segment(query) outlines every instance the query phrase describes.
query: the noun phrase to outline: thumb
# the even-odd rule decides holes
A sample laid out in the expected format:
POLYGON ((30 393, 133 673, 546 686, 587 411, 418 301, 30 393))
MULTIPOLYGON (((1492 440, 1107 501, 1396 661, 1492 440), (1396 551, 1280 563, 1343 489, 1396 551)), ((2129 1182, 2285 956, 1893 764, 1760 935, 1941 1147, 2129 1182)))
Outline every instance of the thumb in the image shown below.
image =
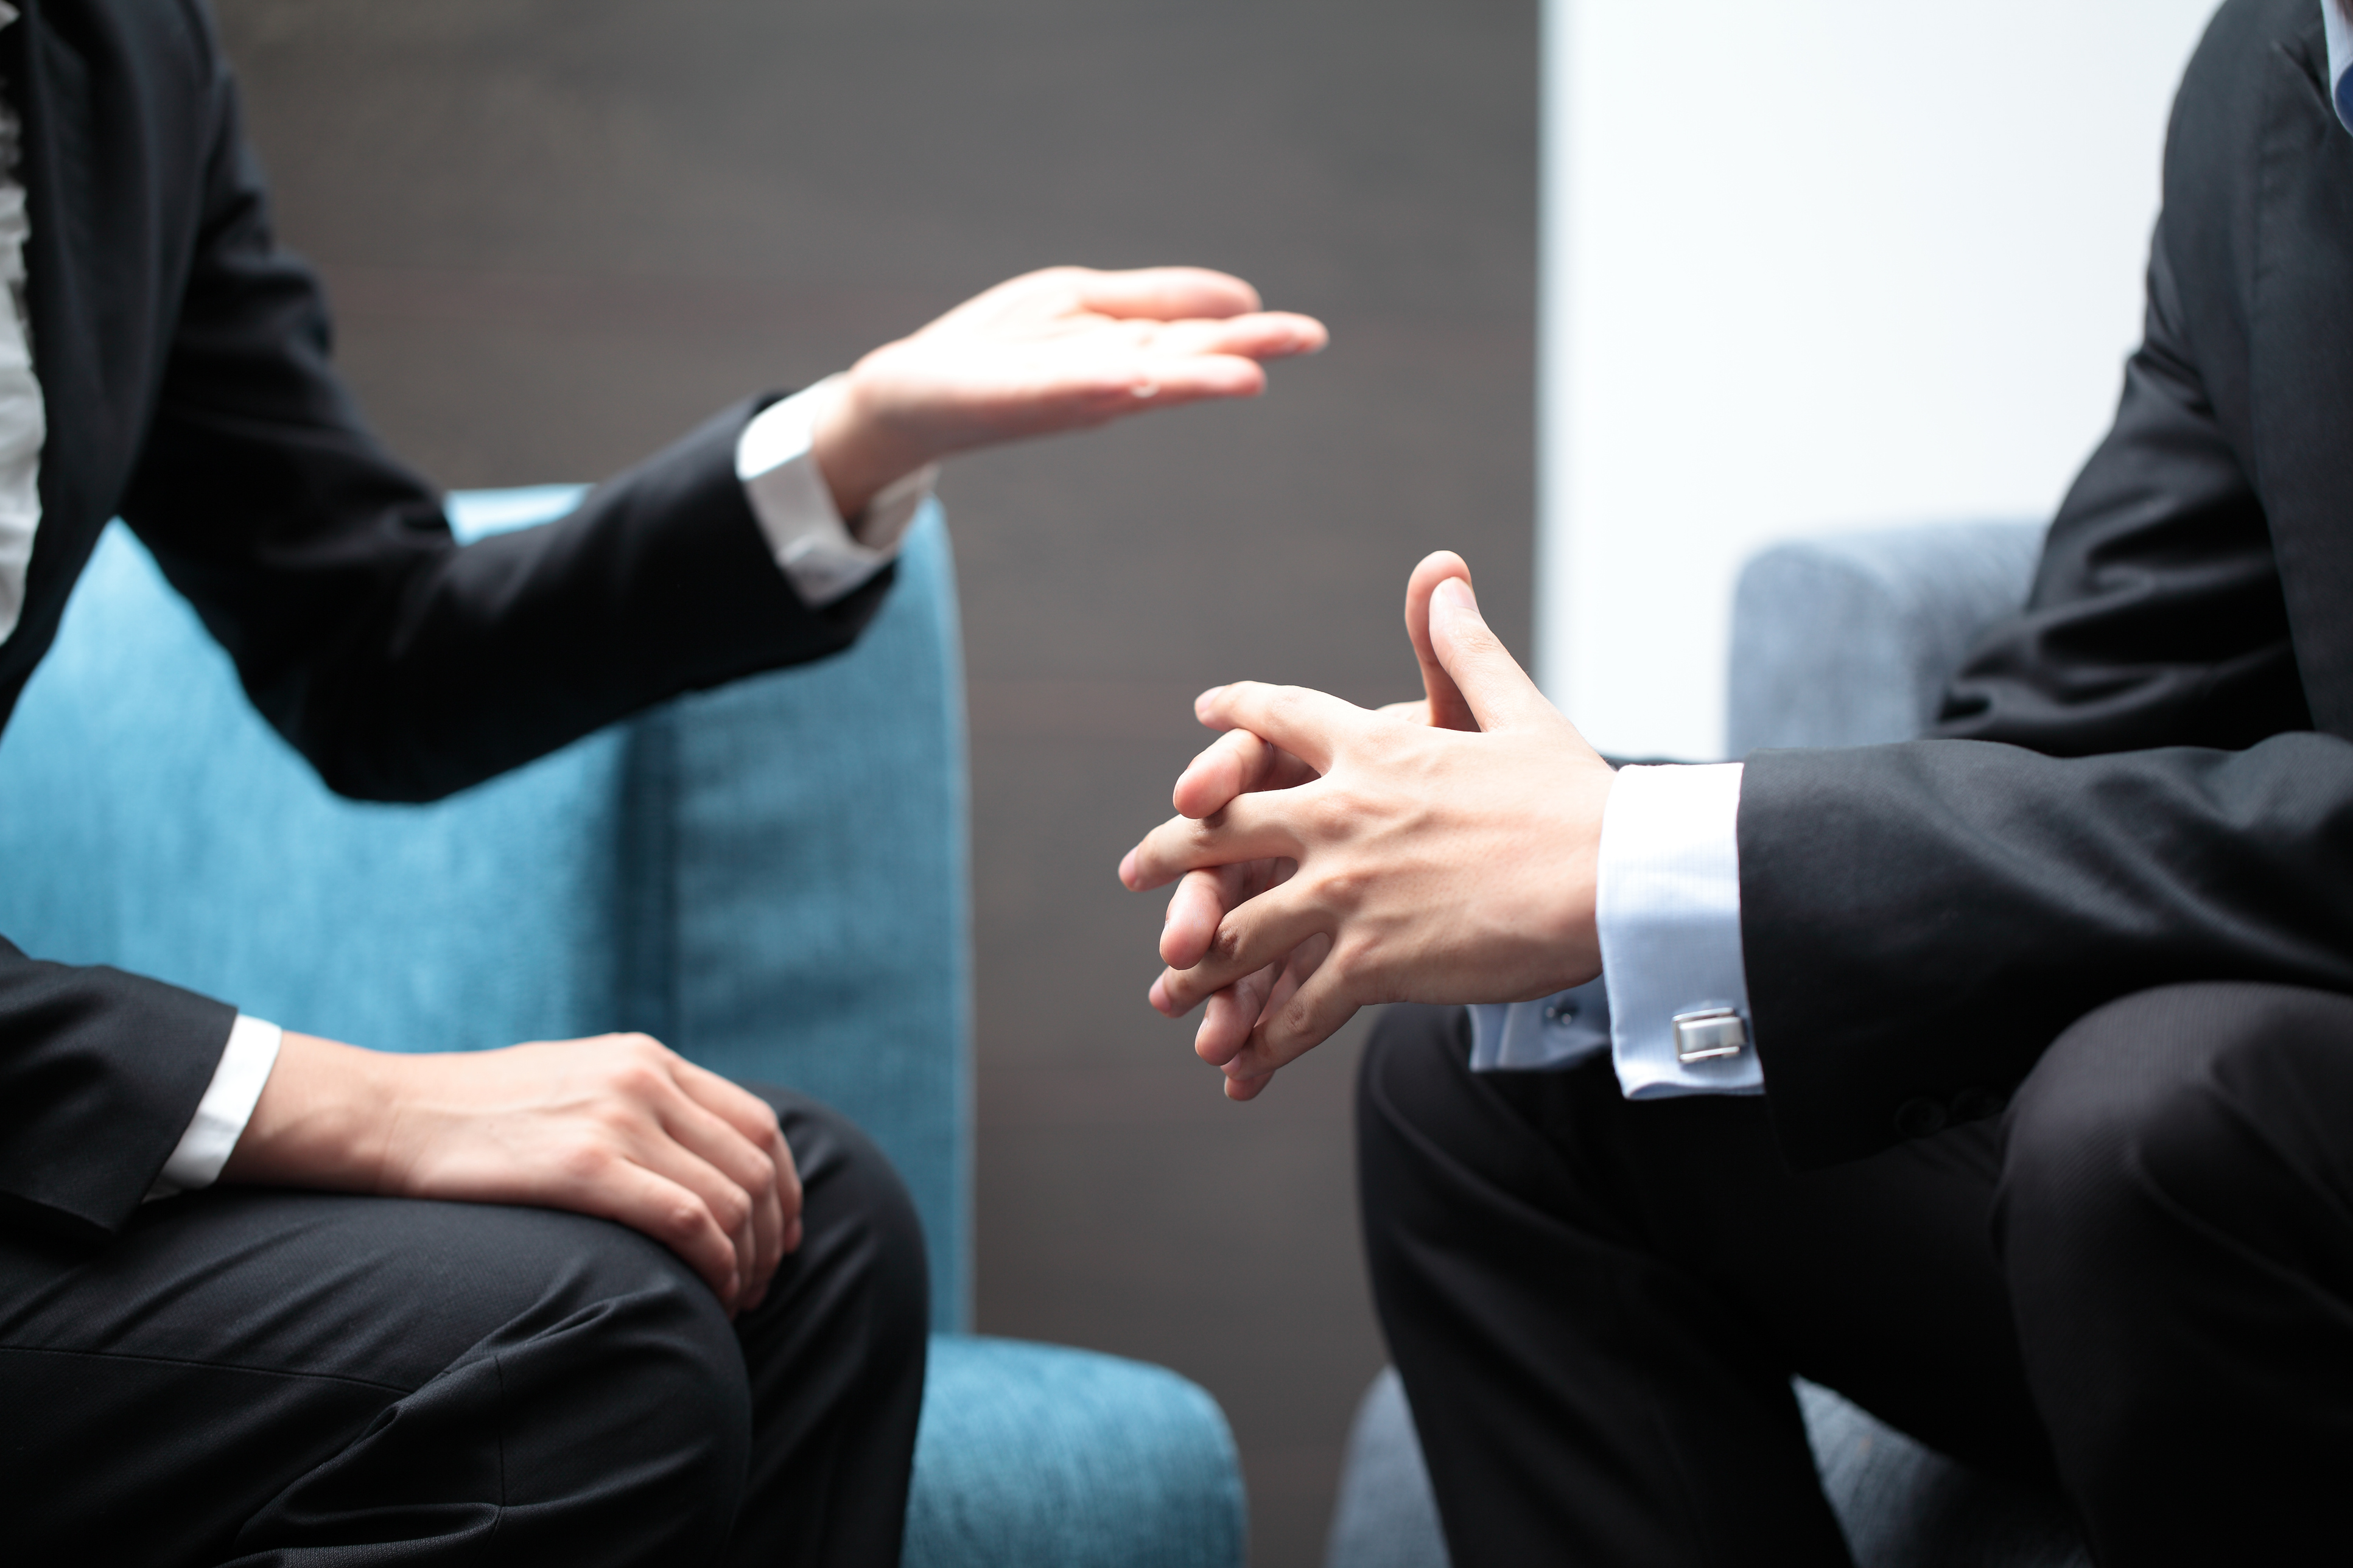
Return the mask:
POLYGON ((1449 577, 1436 584, 1430 601, 1430 642, 1439 663, 1458 687, 1482 731, 1512 728, 1541 719, 1557 719, 1556 711, 1483 621, 1469 584, 1459 577, 1449 577))
POLYGON ((1469 584, 1470 567, 1451 550, 1431 552, 1416 566, 1409 580, 1405 614, 1408 630, 1424 683, 1427 705, 1425 721, 1432 727, 1475 731, 1478 724, 1454 681, 1439 660, 1430 637, 1430 598, 1440 583, 1455 576, 1469 584))

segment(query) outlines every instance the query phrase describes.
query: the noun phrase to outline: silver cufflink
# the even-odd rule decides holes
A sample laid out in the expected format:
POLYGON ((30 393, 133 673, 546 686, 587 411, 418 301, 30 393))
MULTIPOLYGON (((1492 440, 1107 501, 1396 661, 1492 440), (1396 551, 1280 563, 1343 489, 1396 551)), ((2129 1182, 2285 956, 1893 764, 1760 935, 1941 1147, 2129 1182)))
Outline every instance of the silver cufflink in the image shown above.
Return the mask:
POLYGON ((1672 1019, 1677 1058, 1684 1064, 1738 1057, 1749 1044, 1746 1023, 1735 1009, 1720 1007, 1677 1014, 1672 1019))

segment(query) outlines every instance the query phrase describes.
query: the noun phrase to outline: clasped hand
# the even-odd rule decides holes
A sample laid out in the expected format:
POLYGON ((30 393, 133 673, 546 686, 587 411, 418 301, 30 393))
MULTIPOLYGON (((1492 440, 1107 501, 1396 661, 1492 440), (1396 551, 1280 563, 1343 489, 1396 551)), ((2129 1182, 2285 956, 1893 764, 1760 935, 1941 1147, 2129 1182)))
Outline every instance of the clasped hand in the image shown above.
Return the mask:
POLYGON ((1166 970, 1150 989, 1151 1005, 1174 1018, 1206 1002, 1195 1050, 1223 1071, 1229 1098, 1252 1099, 1277 1069, 1328 1037, 1366 1004, 1394 1001, 1470 1003, 1531 1000, 1591 979, 1600 968, 1593 913, 1600 822, 1613 772, 1535 686, 1480 616, 1464 563, 1449 552, 1421 562, 1409 584, 1406 621, 1425 677, 1425 700, 1371 711, 1310 689, 1245 683, 1213 689, 1196 701, 1199 721, 1224 733, 1187 766, 1173 791, 1177 816, 1153 831, 1122 860, 1120 879, 1137 891, 1176 881, 1159 950, 1166 970))
POLYGON ((731 1315, 759 1305, 783 1257, 800 1245, 802 1191, 792 1154, 767 1102, 643 1036, 618 1035, 479 1052, 406 1056, 375 1052, 290 1032, 222 1176, 228 1183, 294 1185, 420 1198, 546 1206, 596 1215, 633 1227, 670 1247, 709 1284, 731 1315))

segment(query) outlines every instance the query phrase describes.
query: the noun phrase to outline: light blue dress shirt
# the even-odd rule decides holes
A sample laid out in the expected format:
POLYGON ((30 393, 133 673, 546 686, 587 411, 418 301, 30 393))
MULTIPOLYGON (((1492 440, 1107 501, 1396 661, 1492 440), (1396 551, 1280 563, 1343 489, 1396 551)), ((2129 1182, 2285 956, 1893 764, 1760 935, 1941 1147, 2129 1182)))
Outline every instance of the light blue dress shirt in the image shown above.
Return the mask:
MULTIPOLYGON (((1630 1100, 1711 1093, 1762 1093, 1765 1086, 1748 1004, 1741 942, 1737 828, 1740 764, 1629 768, 1620 770, 1606 805, 1599 865, 1596 916, 1604 974, 1589 984, 1534 1002, 1472 1006, 1473 1071, 1558 1070, 1609 1050, 1622 1091, 1630 1100), (1686 1063, 1678 1058, 1672 1037, 1675 1014, 1728 1006, 1747 1021, 1750 1046, 1736 1057, 1686 1063)), ((2331 100, 2343 127, 2353 132, 2353 26, 2335 0, 2321 0, 2331 100)))

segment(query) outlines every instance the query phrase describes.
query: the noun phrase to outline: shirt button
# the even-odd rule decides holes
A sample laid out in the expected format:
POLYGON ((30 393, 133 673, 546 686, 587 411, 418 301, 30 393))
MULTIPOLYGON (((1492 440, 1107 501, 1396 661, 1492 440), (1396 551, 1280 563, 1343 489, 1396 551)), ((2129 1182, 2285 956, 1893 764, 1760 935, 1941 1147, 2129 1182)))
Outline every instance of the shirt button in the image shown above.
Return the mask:
POLYGON ((1972 1087, 1957 1090, 1952 1098, 1951 1108, 1953 1119, 1957 1121, 1968 1121, 1983 1120, 1997 1116, 2006 1108, 2007 1097, 1997 1090, 1981 1087, 1972 1087))
POLYGON ((1943 1129, 1948 1121, 1946 1107, 1936 1100, 1926 1097, 1915 1097, 1903 1102, 1894 1112, 1894 1124, 1901 1136, 1913 1139, 1926 1137, 1943 1129))

